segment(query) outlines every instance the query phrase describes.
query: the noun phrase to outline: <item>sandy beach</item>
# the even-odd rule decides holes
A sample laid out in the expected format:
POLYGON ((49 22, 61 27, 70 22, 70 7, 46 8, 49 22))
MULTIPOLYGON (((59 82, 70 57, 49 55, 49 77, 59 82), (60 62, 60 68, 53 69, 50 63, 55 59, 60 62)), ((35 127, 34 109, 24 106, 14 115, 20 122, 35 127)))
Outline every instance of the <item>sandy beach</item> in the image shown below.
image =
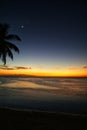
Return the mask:
POLYGON ((74 115, 61 113, 56 113, 36 111, 28 111, 18 110, 14 110, 6 108, 0 108, 0 129, 3 130, 20 130, 18 129, 25 130, 30 130, 28 129, 33 130, 59 130, 57 129, 62 130, 86 130, 87 128, 87 116, 78 115, 74 115))

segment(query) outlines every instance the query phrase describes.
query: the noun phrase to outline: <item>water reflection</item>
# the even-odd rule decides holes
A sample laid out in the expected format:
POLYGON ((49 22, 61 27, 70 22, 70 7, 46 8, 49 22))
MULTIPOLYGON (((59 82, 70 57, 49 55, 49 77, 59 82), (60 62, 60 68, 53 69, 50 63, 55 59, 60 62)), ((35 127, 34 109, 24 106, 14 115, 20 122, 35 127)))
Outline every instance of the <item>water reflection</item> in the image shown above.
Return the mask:
POLYGON ((28 97, 29 95, 29 97, 33 95, 35 97, 36 95, 36 99, 38 97, 42 98, 40 97, 48 98, 46 97, 51 98, 57 98, 67 96, 65 97, 69 96, 73 97, 76 96, 81 98, 85 97, 86 99, 87 95, 87 82, 86 78, 79 78, 81 79, 77 78, 2 78, 0 82, 1 82, 0 87, 0 92, 3 88, 4 89, 3 91, 7 90, 7 89, 13 93, 15 93, 17 96, 17 92, 20 96, 21 94, 24 95, 26 97, 28 97))
POLYGON ((25 109, 33 109, 54 111, 63 112, 67 112, 78 113, 87 114, 87 79, 85 78, 20 78, 22 77, 16 78, 18 77, 12 78, 0 77, 0 107, 9 107, 25 109))

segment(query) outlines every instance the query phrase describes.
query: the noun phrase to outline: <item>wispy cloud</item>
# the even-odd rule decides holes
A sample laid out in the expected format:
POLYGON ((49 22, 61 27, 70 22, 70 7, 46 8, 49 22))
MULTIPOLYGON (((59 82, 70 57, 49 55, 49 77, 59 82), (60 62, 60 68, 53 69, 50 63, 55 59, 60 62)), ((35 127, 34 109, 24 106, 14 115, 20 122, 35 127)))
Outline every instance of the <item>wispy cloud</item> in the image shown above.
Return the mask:
POLYGON ((87 69, 87 65, 86 65, 82 67, 84 68, 82 69, 87 69))
POLYGON ((10 66, 0 66, 0 69, 3 70, 14 70, 27 69, 31 69, 31 67, 18 66, 8 67, 10 66))
POLYGON ((0 69, 3 70, 14 70, 14 68, 13 67, 3 66, 5 65, 0 65, 0 69))
POLYGON ((0 67, 1 70, 14 70, 14 68, 8 67, 0 67))
POLYGON ((59 67, 55 67, 56 70, 59 70, 61 68, 59 67))
POLYGON ((79 68, 73 67, 71 67, 67 69, 71 70, 77 70, 79 68))
POLYGON ((38 65, 37 68, 39 69, 43 69, 44 67, 40 65, 38 65))

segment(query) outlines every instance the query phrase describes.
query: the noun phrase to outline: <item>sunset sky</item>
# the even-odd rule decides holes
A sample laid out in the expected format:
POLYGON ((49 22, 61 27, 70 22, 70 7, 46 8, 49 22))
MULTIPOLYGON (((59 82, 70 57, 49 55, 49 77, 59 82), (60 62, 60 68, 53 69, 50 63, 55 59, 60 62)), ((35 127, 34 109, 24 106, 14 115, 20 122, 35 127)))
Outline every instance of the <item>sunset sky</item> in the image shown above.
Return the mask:
POLYGON ((19 0, 13 0, 15 1, 9 0, 1 0, 0 3, 0 23, 7 23, 9 24, 11 28, 10 27, 9 33, 11 33, 16 34, 20 36, 22 40, 21 42, 11 41, 14 43, 18 46, 20 50, 20 54, 19 55, 15 53, 14 54, 14 61, 11 61, 8 57, 7 60, 7 66, 5 67, 2 66, 3 64, 0 59, 0 74, 24 74, 44 76, 87 76, 87 4, 80 1, 81 2, 64 2, 63 0, 50 2, 47 0, 36 1, 32 0, 31 2, 27 0, 17 1, 19 0))

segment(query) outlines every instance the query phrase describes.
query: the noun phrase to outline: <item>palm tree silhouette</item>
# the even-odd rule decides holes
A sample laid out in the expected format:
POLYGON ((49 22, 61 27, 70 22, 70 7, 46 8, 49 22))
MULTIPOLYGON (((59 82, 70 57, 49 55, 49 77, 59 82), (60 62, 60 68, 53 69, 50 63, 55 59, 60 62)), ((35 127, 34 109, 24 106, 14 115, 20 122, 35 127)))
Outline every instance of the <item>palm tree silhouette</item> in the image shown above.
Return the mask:
POLYGON ((6 59, 8 55, 13 61, 13 55, 12 50, 14 50, 14 51, 19 53, 19 50, 17 46, 10 42, 8 41, 11 40, 17 40, 21 41, 20 37, 16 35, 12 34, 8 34, 9 25, 5 23, 6 24, 0 24, 0 57, 2 61, 4 64, 5 66, 6 62, 6 59))

